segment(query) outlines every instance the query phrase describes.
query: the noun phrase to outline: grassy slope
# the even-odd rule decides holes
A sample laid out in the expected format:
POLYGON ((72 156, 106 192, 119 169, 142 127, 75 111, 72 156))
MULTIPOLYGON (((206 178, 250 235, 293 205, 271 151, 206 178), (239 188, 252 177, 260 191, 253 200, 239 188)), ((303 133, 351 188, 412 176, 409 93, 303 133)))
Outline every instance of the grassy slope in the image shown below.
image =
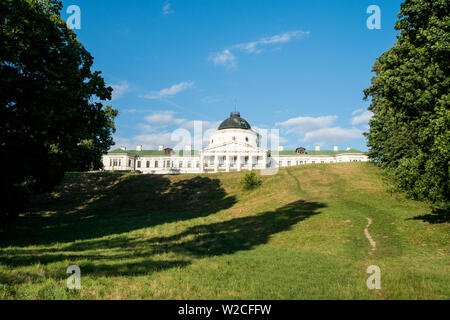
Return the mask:
POLYGON ((401 194, 390 195, 378 169, 369 164, 353 163, 349 164, 315 165, 282 169, 278 175, 264 177, 262 188, 251 192, 242 192, 238 185, 241 174, 235 173, 198 176, 172 176, 168 177, 105 175, 69 175, 55 193, 36 200, 35 209, 3 229, 0 241, 0 298, 51 299, 267 299, 450 299, 449 225, 447 216, 434 216, 426 204, 405 199, 401 194), (71 264, 80 265, 82 274, 82 291, 74 292, 65 289, 66 269, 71 264), (371 291, 366 288, 366 267, 377 264, 382 270, 382 290, 371 291), (364 234, 368 217, 374 221, 369 230, 377 245, 376 252, 370 253, 370 245, 364 234))

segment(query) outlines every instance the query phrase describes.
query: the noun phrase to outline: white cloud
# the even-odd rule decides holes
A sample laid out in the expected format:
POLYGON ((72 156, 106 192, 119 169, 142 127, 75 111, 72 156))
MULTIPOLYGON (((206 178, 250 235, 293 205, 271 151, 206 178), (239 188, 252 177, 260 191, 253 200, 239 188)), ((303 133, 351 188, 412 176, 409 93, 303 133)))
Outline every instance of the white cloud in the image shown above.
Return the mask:
POLYGON ((201 145, 206 146, 208 145, 210 135, 217 130, 221 122, 222 121, 213 121, 191 120, 193 121, 188 121, 182 124, 180 128, 184 129, 190 132, 192 137, 192 142, 197 145, 201 145), (202 132, 202 137, 195 137, 196 132, 202 132))
MULTIPOLYGON (((343 128, 339 127, 334 124, 338 117, 339 116, 324 116, 320 117, 301 117, 293 118, 283 122, 275 124, 287 133, 293 133, 299 137, 300 137, 300 141, 307 143, 316 144, 323 146, 329 146, 347 142, 351 140, 363 138, 362 131, 354 127, 352 128, 343 128)), ((364 113, 354 118, 361 119, 366 116, 364 113)), ((357 120, 359 124, 361 120, 357 120)))
POLYGON ((256 132, 261 135, 261 147, 271 150, 277 150, 278 146, 283 145, 285 145, 288 141, 289 140, 279 134, 279 130, 262 128, 255 126, 251 128, 256 132), (272 145, 274 144, 279 144, 277 145, 272 145))
POLYGON ((256 41, 249 42, 236 44, 219 52, 210 55, 209 60, 211 61, 216 65, 227 66, 225 67, 234 68, 236 65, 237 59, 233 51, 242 51, 246 53, 253 53, 258 54, 264 51, 264 49, 270 46, 278 45, 290 42, 291 41, 310 34, 311 33, 299 30, 296 30, 273 36, 262 38, 256 41))
POLYGON ((361 131, 355 128, 350 129, 346 129, 338 127, 334 127, 332 128, 323 128, 313 131, 307 132, 304 137, 303 141, 321 145, 326 145, 343 143, 355 139, 359 139, 363 137, 361 131))
POLYGON ((299 38, 303 36, 309 35, 309 32, 306 32, 299 30, 293 31, 284 33, 279 35, 275 35, 270 37, 262 38, 256 41, 245 43, 237 44, 232 48, 241 49, 250 53, 260 53, 264 50, 262 47, 290 42, 291 40, 299 38))
POLYGON ((220 121, 208 121, 190 120, 179 118, 175 111, 167 110, 163 110, 152 113, 144 118, 145 122, 137 124, 138 134, 129 138, 116 137, 115 140, 118 145, 114 147, 126 146, 129 150, 134 150, 137 145, 143 145, 143 149, 156 149, 161 144, 176 149, 183 149, 186 144, 192 144, 195 148, 200 149, 208 145, 210 133, 215 132, 220 124, 220 121))
POLYGON ((205 121, 197 120, 193 120, 191 121, 187 121, 180 127, 189 130, 194 130, 194 127, 196 122, 201 123, 202 127, 203 132, 204 131, 212 129, 217 130, 221 122, 219 121, 205 121))
POLYGON ((353 125, 363 124, 367 124, 371 119, 373 117, 373 113, 370 111, 366 111, 361 114, 357 116, 353 117, 352 122, 353 125))
POLYGON ((212 61, 215 65, 224 66, 231 68, 234 68, 236 65, 236 59, 234 55, 229 49, 226 49, 221 52, 220 52, 210 55, 209 60, 212 61))
POLYGON ((175 112, 171 111, 160 111, 146 117, 145 118, 145 119, 148 123, 153 124, 160 126, 174 125, 178 125, 183 123, 187 120, 183 119, 180 119, 175 117, 175 112))
POLYGON ((119 84, 114 84, 110 86, 113 88, 112 96, 112 100, 116 100, 121 98, 122 97, 128 92, 129 92, 131 88, 128 82, 124 81, 119 84))
POLYGON ((293 118, 281 123, 276 123, 276 127, 277 126, 285 128, 287 133, 296 133, 300 135, 310 131, 331 126, 338 117, 336 116, 323 116, 321 117, 315 117, 317 118, 309 117, 301 117, 293 118))
POLYGON ((352 115, 359 114, 357 113, 361 113, 365 110, 363 109, 356 109, 358 110, 354 110, 352 113, 352 115))
POLYGON ((171 7, 171 3, 169 2, 168 2, 164 4, 162 10, 163 15, 169 15, 174 13, 174 12, 171 7))
POLYGON ((174 145, 178 141, 173 141, 172 138, 172 133, 170 132, 163 132, 161 133, 156 133, 144 134, 136 136, 132 139, 135 143, 135 145, 143 145, 143 148, 149 150, 157 150, 159 145, 163 145, 167 147, 170 147, 174 145))
POLYGON ((183 82, 174 85, 169 88, 166 88, 159 91, 153 91, 149 93, 151 94, 144 95, 141 97, 148 99, 161 99, 168 98, 172 97, 181 92, 193 87, 195 83, 194 81, 186 81, 188 82, 183 82))

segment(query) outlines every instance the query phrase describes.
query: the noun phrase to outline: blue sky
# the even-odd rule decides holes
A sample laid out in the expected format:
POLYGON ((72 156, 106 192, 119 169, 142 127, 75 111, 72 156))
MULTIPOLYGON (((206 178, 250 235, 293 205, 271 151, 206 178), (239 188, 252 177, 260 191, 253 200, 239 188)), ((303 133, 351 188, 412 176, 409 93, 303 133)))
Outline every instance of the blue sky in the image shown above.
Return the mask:
POLYGON ((95 58, 94 69, 102 71, 105 79, 115 90, 111 104, 121 112, 116 121, 115 148, 124 145, 130 148, 142 143, 145 149, 152 149, 161 144, 173 147, 179 142, 172 140, 174 130, 181 128, 192 132, 193 121, 202 120, 204 129, 214 129, 235 109, 235 101, 242 116, 255 128, 280 129, 280 143, 288 149, 303 146, 312 149, 316 143, 328 150, 337 144, 341 149, 348 146, 367 151, 366 142, 361 133, 367 130, 367 123, 371 115, 367 111, 368 103, 363 101, 363 89, 370 86, 371 70, 376 58, 396 42, 396 33, 394 27, 401 1, 389 0, 302 1, 298 0, 188 0, 152 1, 137 0, 119 1, 65 0, 62 16, 65 20, 71 15, 66 13, 67 6, 76 5, 81 8, 81 29, 76 31, 79 39, 95 58), (378 5, 381 10, 381 30, 369 30, 365 23, 370 16, 366 11, 370 5, 378 5))

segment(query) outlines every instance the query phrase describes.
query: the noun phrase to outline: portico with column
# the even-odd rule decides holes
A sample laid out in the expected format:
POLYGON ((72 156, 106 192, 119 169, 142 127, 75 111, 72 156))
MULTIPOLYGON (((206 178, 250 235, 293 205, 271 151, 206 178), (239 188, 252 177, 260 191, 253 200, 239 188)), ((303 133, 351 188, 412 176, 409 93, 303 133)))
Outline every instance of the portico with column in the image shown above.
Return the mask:
POLYGON ((264 161, 256 161, 256 159, 267 159, 267 153, 263 152, 259 154, 250 153, 246 152, 238 153, 240 152, 210 152, 208 153, 203 153, 201 157, 200 168, 202 172, 228 172, 235 171, 240 172, 243 170, 265 169, 264 161), (245 158, 247 161, 243 162, 245 158))
POLYGON ((231 114, 231 117, 222 122, 217 131, 212 134, 209 139, 209 145, 200 152, 201 163, 200 167, 202 172, 223 172, 262 169, 266 167, 264 160, 267 161, 268 151, 260 147, 260 135, 251 129, 251 125, 236 112, 231 114), (255 159, 263 159, 263 162, 255 161, 255 159), (248 159, 244 166, 244 159, 248 159))

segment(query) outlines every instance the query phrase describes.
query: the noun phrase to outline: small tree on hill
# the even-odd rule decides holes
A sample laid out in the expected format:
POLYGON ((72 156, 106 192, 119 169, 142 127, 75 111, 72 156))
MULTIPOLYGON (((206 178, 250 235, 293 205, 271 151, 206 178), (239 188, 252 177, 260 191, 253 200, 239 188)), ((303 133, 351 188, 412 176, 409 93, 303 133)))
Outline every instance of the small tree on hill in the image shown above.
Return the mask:
POLYGON ((241 180, 241 184, 245 191, 246 190, 252 190, 257 188, 262 184, 262 180, 260 178, 259 179, 253 170, 252 172, 248 172, 243 176, 241 180))

